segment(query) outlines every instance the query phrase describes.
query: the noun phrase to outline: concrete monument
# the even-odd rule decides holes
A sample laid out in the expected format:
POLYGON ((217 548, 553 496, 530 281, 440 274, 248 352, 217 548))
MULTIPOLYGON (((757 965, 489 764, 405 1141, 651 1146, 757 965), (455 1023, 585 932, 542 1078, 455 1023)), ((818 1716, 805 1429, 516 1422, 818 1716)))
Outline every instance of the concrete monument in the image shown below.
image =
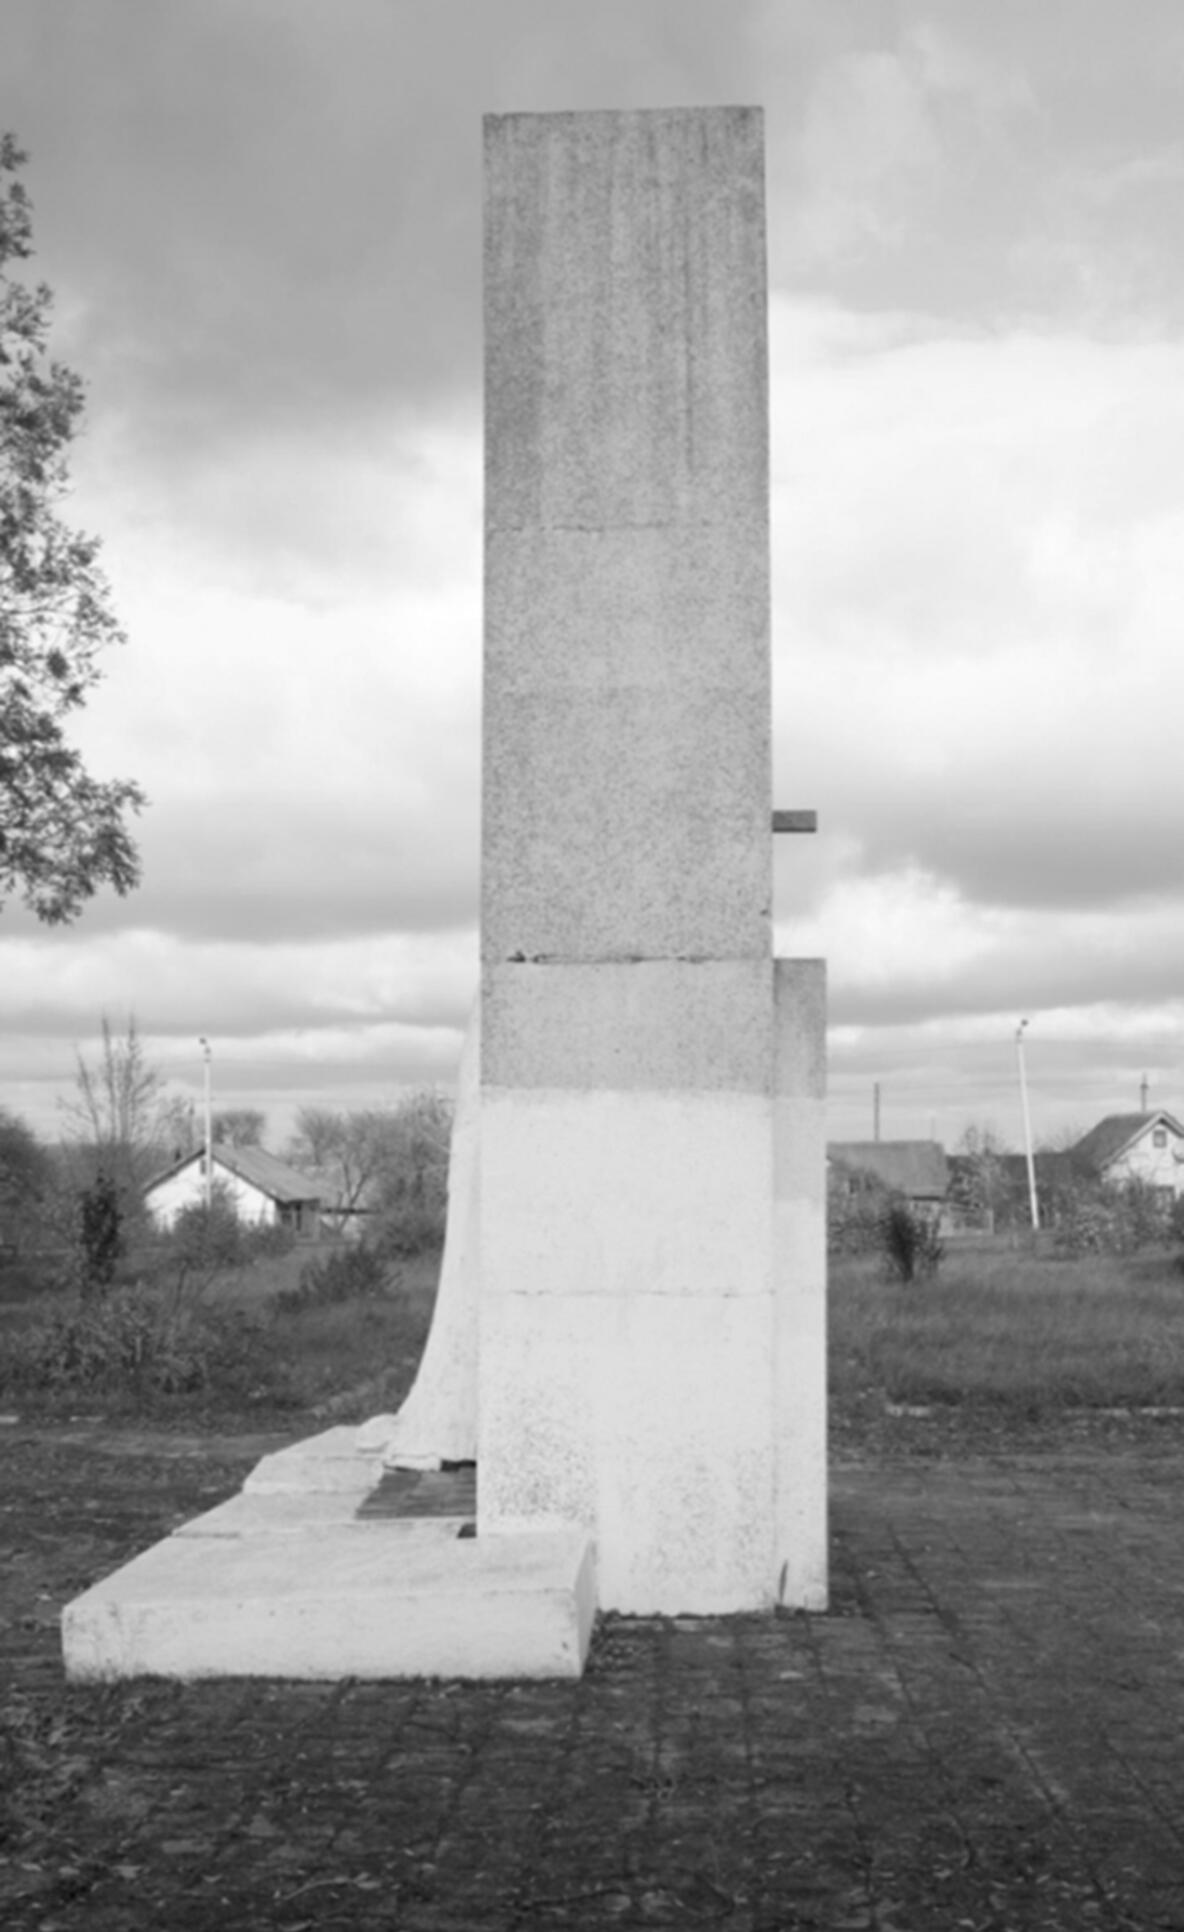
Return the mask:
POLYGON ((805 1335, 821 1311, 821 1258, 805 1265, 805 1222, 822 1248, 821 990, 815 968, 776 968, 771 953, 769 488, 762 123, 757 110, 511 116, 489 123, 486 153, 486 575, 482 939, 479 1531, 578 1521, 595 1535, 601 1604, 624 1611, 730 1610, 823 1597, 821 1516, 808 1559, 802 1547, 803 1480, 818 1484, 821 1448, 778 1436, 784 1409, 820 1428, 821 1359, 805 1335))
POLYGON ((486 123, 486 585, 481 988, 462 1073, 443 1284, 422 1370, 400 1415, 315 1439, 259 1466, 242 1495, 82 1598, 66 1612, 67 1663, 76 1676, 221 1669, 300 1675, 579 1671, 595 1606, 626 1612, 711 1613, 826 1604, 823 965, 772 958, 767 356, 762 127, 758 109, 493 116, 486 123), (477 1453, 477 1530, 356 1518, 383 1465, 424 1467, 477 1453), (210 1571, 222 1537, 217 1636, 196 1645, 176 1606, 210 1571))

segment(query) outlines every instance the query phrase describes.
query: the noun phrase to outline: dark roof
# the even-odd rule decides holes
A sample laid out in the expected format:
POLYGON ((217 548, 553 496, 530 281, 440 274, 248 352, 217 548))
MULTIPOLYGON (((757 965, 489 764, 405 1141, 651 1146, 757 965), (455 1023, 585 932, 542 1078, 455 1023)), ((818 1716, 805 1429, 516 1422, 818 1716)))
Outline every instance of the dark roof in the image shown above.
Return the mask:
MULTIPOLYGON (((259 1147, 232 1147, 222 1143, 215 1143, 212 1150, 214 1168, 223 1167, 281 1204, 321 1201, 321 1190, 318 1183, 259 1147)), ((193 1163, 204 1159, 204 1149, 181 1158, 147 1184, 146 1193, 193 1163)))
POLYGON ((941 1198, 946 1194, 949 1179, 946 1153, 939 1143, 929 1140, 914 1141, 880 1141, 845 1143, 828 1142, 828 1158, 839 1166, 872 1174, 890 1189, 913 1198, 941 1198))
POLYGON ((1102 1120, 1074 1146, 1071 1152, 1075 1163, 1084 1171, 1099 1174, 1125 1153, 1152 1127, 1159 1124, 1165 1125, 1179 1137, 1184 1138, 1184 1127, 1166 1110, 1108 1116, 1102 1120))
MULTIPOLYGON (((1035 1150, 1033 1158, 1037 1183, 1045 1187, 1054 1186, 1071 1187, 1084 1170, 1079 1169, 1074 1150, 1035 1150)), ((1026 1154, 1005 1154, 1000 1157, 1000 1165, 1007 1182, 1015 1188, 1026 1190, 1028 1182, 1026 1154)))
POLYGON ((319 1201, 322 1196, 318 1183, 260 1147, 232 1147, 216 1143, 213 1149, 214 1163, 222 1165, 278 1202, 319 1201))

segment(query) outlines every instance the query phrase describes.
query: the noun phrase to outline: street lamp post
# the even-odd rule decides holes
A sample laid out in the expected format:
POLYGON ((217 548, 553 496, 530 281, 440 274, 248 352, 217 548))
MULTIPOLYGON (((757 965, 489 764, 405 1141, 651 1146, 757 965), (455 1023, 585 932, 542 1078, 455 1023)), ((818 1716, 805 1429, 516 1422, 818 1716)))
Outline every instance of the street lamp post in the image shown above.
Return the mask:
POLYGON ((211 1049, 204 1035, 199 1040, 204 1055, 204 1202, 208 1214, 212 1204, 212 1123, 211 1100, 211 1049))
POLYGON ((1023 1120, 1031 1222, 1034 1233, 1039 1230, 1039 1211, 1034 1162, 1031 1125, 1024 1055, 1024 1033, 1029 1021, 1024 1017, 1015 1032, 1023 1120))

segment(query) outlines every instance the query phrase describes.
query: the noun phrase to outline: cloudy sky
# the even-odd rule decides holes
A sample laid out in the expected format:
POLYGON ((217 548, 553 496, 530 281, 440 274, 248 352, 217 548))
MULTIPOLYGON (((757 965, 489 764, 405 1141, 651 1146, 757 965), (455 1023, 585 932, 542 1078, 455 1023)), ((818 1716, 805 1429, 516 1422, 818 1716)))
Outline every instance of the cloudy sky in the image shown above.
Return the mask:
POLYGON ((1184 1110, 1184 135, 1184 9, 1170 0, 667 0, 7 0, 0 16, 0 122, 28 147, 39 272, 57 291, 55 351, 88 378, 90 413, 74 462, 74 520, 99 534, 127 642, 79 729, 95 770, 143 783, 143 889, 96 900, 73 929, 46 931, 11 902, 0 915, 0 1100, 52 1134, 77 1048, 131 1011, 175 1090, 200 1092, 199 1033, 212 1039, 217 1099, 266 1108, 276 1145, 301 1101, 362 1106, 453 1075, 476 974, 480 640, 480 118, 483 111, 759 102, 767 118, 771 302, 776 801, 819 809, 819 837, 778 841, 778 951, 830 958, 832 1136, 870 1136, 877 1081, 885 1136, 957 1135, 984 1120, 1020 1141, 1014 1031, 1023 1015, 1036 1133, 1054 1135, 1136 1105, 1143 1073, 1155 1102, 1184 1110))

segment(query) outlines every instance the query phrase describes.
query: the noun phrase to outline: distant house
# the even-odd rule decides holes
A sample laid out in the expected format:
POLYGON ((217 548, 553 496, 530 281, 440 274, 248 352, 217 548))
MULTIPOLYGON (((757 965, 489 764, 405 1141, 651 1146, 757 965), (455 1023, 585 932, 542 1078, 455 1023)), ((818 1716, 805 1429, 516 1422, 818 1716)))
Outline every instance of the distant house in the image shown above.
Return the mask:
MULTIPOLYGON (((1040 1198, 1055 1191, 1071 1191, 1086 1172, 1075 1161, 1074 1150, 1065 1150, 1035 1150, 1033 1157, 1035 1178, 1040 1198)), ((1009 1153, 998 1157, 998 1164, 1005 1183, 1004 1193, 1016 1201, 1028 1202, 1028 1169, 1026 1155, 1009 1153)), ((956 1163, 961 1164, 960 1157, 953 1157, 956 1163)))
MULTIPOLYGON (((217 1143, 212 1150, 212 1181, 230 1198, 241 1221, 258 1225, 281 1225, 308 1239, 319 1231, 321 1196, 317 1183, 259 1147, 234 1147, 217 1143)), ((169 1229, 182 1209, 205 1202, 205 1154, 201 1151, 182 1158, 146 1186, 144 1193, 145 1206, 157 1226, 169 1229)))
POLYGON ((860 1175, 870 1176, 892 1192, 901 1195, 912 1205, 939 1216, 945 1208, 949 1177, 947 1158, 943 1146, 932 1140, 907 1141, 830 1142, 827 1148, 828 1164, 832 1172, 847 1173, 855 1186, 860 1175))
POLYGON ((1079 1174, 1111 1185, 1137 1181, 1177 1198, 1184 1193, 1184 1126, 1166 1110, 1107 1116, 1069 1150, 1072 1163, 1079 1174))

